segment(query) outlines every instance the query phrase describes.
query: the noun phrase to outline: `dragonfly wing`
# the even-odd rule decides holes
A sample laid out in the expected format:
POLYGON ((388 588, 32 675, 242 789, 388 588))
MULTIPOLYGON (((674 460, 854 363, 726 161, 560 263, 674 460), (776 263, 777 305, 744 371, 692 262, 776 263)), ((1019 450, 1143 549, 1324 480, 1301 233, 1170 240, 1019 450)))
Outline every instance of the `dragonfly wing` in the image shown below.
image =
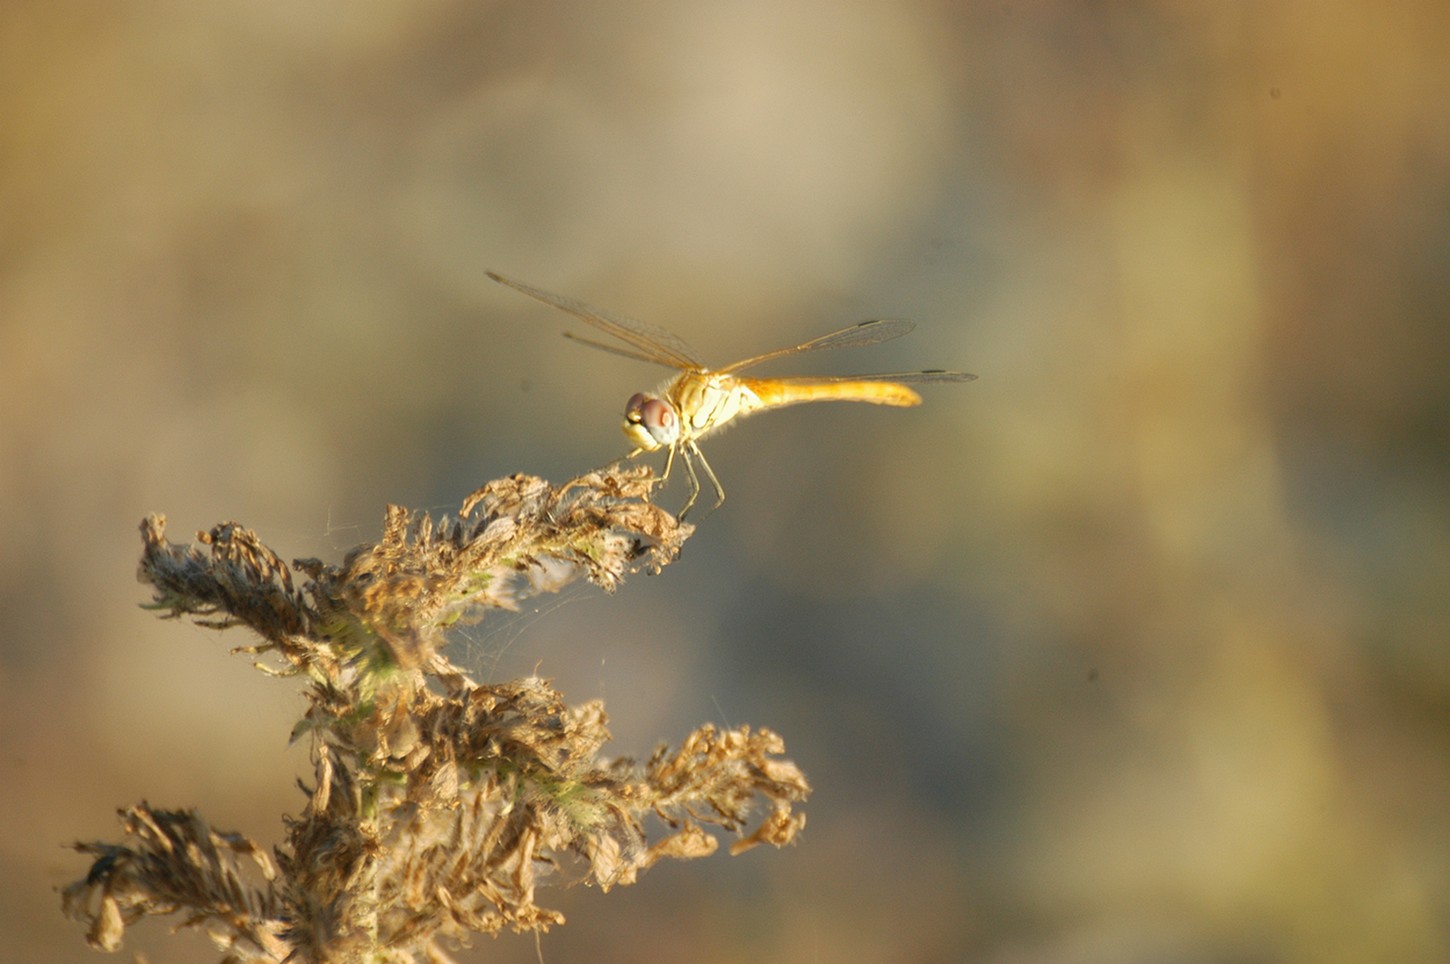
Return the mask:
MULTIPOLYGON (((693 350, 680 338, 667 330, 654 325, 609 313, 577 300, 553 294, 520 281, 489 271, 488 277, 548 305, 563 311, 632 346, 639 353, 616 352, 672 368, 688 370, 702 370, 703 366, 693 350)), ((597 343, 577 339, 595 347, 605 347, 597 343)))
POLYGON ((854 380, 873 381, 891 381, 903 383, 933 383, 973 381, 978 377, 973 373, 939 370, 921 370, 923 371, 860 375, 854 376, 854 380))
POLYGON ((923 370, 910 372, 857 374, 837 376, 818 376, 792 377, 777 379, 762 379, 762 381, 773 381, 794 385, 801 385, 817 383, 861 382, 931 383, 962 382, 974 380, 978 377, 972 373, 938 370, 923 370))
POLYGON ((894 319, 879 319, 864 322, 809 340, 798 345, 779 349, 734 363, 720 370, 727 373, 739 371, 779 357, 813 351, 873 345, 902 336, 914 329, 914 322, 894 319))
POLYGON ((661 361, 656 354, 647 355, 623 346, 598 341, 578 335, 572 332, 566 331, 563 334, 565 338, 611 354, 649 363, 659 364, 661 361))

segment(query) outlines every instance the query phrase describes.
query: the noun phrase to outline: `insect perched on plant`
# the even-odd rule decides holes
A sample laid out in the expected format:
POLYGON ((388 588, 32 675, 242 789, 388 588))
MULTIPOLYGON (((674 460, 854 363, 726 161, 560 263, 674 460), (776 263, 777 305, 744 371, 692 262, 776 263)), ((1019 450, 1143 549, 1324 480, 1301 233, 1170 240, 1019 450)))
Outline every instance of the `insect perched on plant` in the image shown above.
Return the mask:
POLYGON ((566 337, 611 353, 672 368, 680 372, 653 394, 637 392, 626 403, 623 432, 637 447, 624 458, 634 458, 643 452, 669 449, 662 480, 668 478, 677 455, 681 455, 691 490, 679 516, 682 520, 697 500, 701 488, 694 464, 702 468, 717 496, 715 508, 724 502, 725 492, 698 445, 698 441, 741 416, 803 402, 838 400, 897 406, 915 406, 922 398, 907 384, 970 381, 977 376, 968 373, 937 370, 859 375, 775 378, 748 378, 736 374, 768 360, 815 351, 876 344, 905 335, 915 327, 911 322, 896 320, 869 320, 791 347, 778 349, 713 370, 705 367, 692 349, 674 334, 657 326, 604 312, 577 300, 559 296, 490 271, 489 278, 572 315, 623 342, 625 346, 598 342, 566 332, 566 337))

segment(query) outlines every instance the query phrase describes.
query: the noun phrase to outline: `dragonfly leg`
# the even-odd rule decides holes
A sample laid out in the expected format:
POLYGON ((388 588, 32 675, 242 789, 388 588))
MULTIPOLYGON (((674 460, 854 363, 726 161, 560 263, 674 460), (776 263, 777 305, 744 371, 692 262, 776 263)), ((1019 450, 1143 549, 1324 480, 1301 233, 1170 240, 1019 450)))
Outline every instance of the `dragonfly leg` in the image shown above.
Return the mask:
MULTIPOLYGON (((712 486, 716 495, 716 501, 713 508, 719 508, 725 500, 725 493, 722 486, 705 457, 694 441, 690 439, 687 443, 689 451, 699 463, 712 486)), ((696 494, 698 494, 698 480, 696 480, 696 494)))
MULTIPOLYGON (((696 501, 700 493, 700 484, 693 463, 692 452, 698 454, 698 449, 691 443, 686 443, 688 447, 682 456, 681 460, 685 468, 689 487, 689 495, 684 505, 677 514, 678 519, 683 520, 696 501)), ((670 452, 673 456, 674 447, 670 452)))

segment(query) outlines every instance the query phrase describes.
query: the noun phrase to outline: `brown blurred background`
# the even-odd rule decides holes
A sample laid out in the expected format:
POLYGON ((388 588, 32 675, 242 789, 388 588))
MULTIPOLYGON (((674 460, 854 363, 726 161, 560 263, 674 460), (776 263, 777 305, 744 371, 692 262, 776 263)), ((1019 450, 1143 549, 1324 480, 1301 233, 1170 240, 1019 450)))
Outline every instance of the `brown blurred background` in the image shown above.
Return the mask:
MULTIPOLYGON (((545 961, 1428 962, 1450 959, 1450 472, 1450 6, 1431 3, 774 3, 322 2, 17 2, 0 7, 0 551, 5 628, 0 656, 0 960, 96 961, 53 891, 86 870, 63 842, 116 836, 113 808, 145 798, 275 842, 307 755, 285 742, 299 699, 225 650, 248 639, 154 619, 133 576, 143 513, 166 511, 176 539, 230 518, 254 527, 282 555, 332 557, 377 534, 385 502, 445 510, 482 481, 519 470, 561 480, 623 453, 622 401, 665 373, 564 342, 567 319, 486 280, 488 268, 674 329, 719 364, 874 316, 916 319, 915 335, 817 370, 967 368, 978 382, 930 388, 920 410, 814 406, 758 418, 706 448, 730 495, 662 577, 637 577, 612 598, 583 586, 459 638, 459 658, 484 678, 540 671, 576 700, 607 699, 620 754, 642 754, 707 719, 775 727, 817 788, 799 847, 655 869, 632 889, 550 892, 570 922, 541 943, 545 961)), ((127 940, 156 963, 215 959, 204 940, 148 923, 127 940)), ((534 941, 509 935, 461 955, 467 961, 535 961, 534 941)))

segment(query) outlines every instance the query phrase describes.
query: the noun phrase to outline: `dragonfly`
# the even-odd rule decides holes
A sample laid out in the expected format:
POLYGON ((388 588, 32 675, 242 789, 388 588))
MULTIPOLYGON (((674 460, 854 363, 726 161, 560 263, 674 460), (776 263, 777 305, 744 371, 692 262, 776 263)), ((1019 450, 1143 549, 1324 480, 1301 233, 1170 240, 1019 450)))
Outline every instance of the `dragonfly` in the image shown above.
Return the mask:
POLYGON ((923 399, 909 384, 973 381, 975 374, 938 370, 840 376, 753 378, 739 374, 766 361, 818 351, 873 345, 903 336, 916 327, 909 321, 890 319, 869 320, 795 345, 756 355, 716 369, 707 368, 685 341, 662 327, 607 312, 571 298, 554 294, 489 270, 488 278, 569 314, 622 343, 606 343, 565 332, 565 337, 605 352, 674 369, 678 373, 651 393, 637 392, 626 403, 622 430, 636 448, 623 458, 632 459, 645 452, 668 450, 661 482, 668 479, 677 456, 684 466, 689 486, 688 498, 678 515, 682 521, 702 493, 696 466, 703 471, 715 494, 714 510, 724 503, 725 491, 697 443, 736 420, 758 412, 806 402, 836 400, 904 407, 919 405, 923 399))

